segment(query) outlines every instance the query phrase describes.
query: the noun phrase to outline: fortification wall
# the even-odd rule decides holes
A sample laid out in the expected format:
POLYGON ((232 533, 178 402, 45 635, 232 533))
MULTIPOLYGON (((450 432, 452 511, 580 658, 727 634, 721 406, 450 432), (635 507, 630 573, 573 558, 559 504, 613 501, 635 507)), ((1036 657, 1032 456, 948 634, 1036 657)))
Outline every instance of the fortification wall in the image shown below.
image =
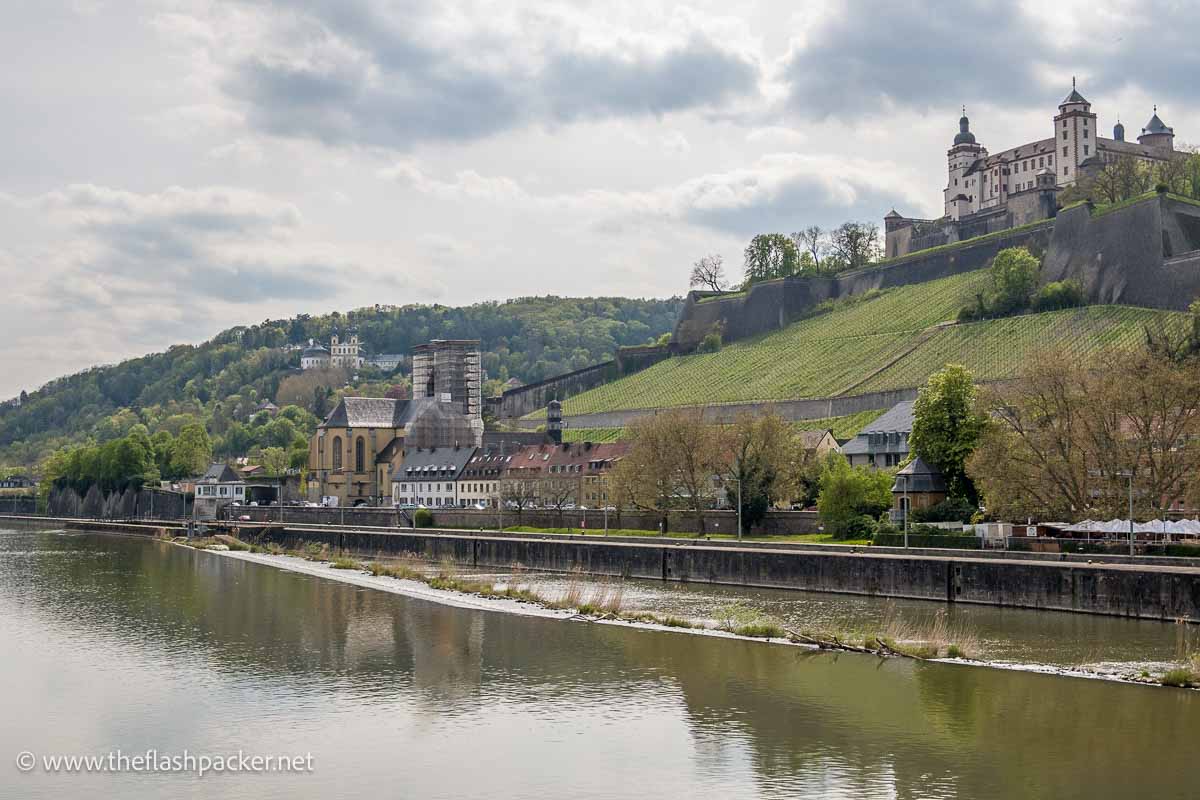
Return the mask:
POLYGON ((1147 307, 1184 310, 1200 292, 1200 213, 1200 207, 1165 196, 1154 196, 1110 212, 1093 214, 1086 205, 1073 206, 1059 214, 1043 266, 1043 281, 1072 279, 1080 282, 1089 301, 1097 303, 1117 303, 1147 307))
POLYGON ((496 410, 497 416, 504 418, 519 417, 545 407, 550 400, 555 399, 563 400, 570 396, 583 392, 619 376, 619 372, 616 360, 610 360, 592 366, 505 391, 496 410))
MULTIPOLYGON (((699 412, 703 418, 715 423, 729 423, 746 413, 757 415, 772 412, 789 421, 798 421, 848 415, 866 411, 889 408, 899 402, 916 398, 917 388, 909 388, 849 396, 770 401, 761 401, 685 407, 699 412)), ((645 408, 564 416, 569 428, 613 428, 626 427, 639 418, 653 415, 666 409, 658 408, 645 408)), ((542 423, 538 420, 522 420, 520 424, 532 428, 542 423)))
POLYGON ((1043 224, 990 236, 979 241, 968 241, 936 250, 920 252, 887 262, 882 265, 832 277, 796 277, 756 284, 746 293, 723 297, 700 293, 689 294, 676 327, 673 341, 683 353, 694 349, 709 331, 720 330, 726 342, 762 334, 784 327, 811 312, 816 305, 827 300, 864 293, 871 290, 925 282, 987 267, 1000 249, 1025 245, 1042 253, 1050 246, 1054 220, 1046 220, 1043 224))
POLYGON ((500 398, 489 398, 489 404, 498 418, 515 419, 545 407, 553 399, 563 400, 623 375, 638 371, 669 357, 678 350, 674 345, 650 345, 620 348, 615 359, 505 391, 500 398))

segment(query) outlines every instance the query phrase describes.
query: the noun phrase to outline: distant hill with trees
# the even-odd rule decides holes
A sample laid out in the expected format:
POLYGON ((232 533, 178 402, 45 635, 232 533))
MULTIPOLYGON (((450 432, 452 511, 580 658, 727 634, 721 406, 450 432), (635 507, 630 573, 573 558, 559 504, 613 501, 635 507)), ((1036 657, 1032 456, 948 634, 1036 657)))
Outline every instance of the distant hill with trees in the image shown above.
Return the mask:
POLYGON ((490 390, 512 377, 524 383, 577 369, 610 357, 618 347, 650 343, 672 329, 682 304, 682 299, 568 298, 545 296, 453 307, 438 305, 381 306, 319 316, 304 315, 231 328, 198 345, 175 345, 168 350, 55 379, 37 390, 22 394, 21 404, 0 406, 0 464, 32 466, 61 448, 88 443, 98 445, 124 438, 136 429, 153 437, 161 431, 176 437, 191 423, 202 422, 217 457, 245 454, 248 450, 275 448, 297 451, 317 421, 343 394, 402 393, 407 381, 397 373, 364 368, 355 375, 335 370, 299 379, 300 348, 310 339, 326 342, 335 331, 356 330, 368 353, 408 353, 414 345, 435 338, 480 338, 490 390), (266 399, 283 407, 277 416, 255 410, 266 399))

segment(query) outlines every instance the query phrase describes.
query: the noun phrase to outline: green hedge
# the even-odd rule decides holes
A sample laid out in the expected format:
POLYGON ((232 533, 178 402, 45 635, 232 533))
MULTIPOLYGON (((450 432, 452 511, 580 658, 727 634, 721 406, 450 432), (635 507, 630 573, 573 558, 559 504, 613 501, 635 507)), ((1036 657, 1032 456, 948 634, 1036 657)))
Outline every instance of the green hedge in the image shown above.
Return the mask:
MULTIPOLYGON (((932 548, 980 549, 980 540, 977 536, 924 534, 916 534, 910 533, 908 537, 909 547, 932 548)), ((873 544, 877 546, 904 547, 904 536, 902 532, 893 534, 876 534, 873 539, 873 544)))

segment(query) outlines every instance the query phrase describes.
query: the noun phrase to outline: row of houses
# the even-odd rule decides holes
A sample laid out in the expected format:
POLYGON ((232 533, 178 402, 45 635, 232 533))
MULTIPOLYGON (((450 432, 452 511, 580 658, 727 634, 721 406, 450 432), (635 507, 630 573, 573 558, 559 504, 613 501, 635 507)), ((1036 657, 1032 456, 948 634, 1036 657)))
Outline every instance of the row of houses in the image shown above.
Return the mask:
POLYGON ((497 507, 501 502, 527 507, 599 507, 608 503, 608 476, 628 449, 628 443, 559 443, 551 441, 539 444, 520 446, 507 451, 503 449, 437 447, 405 449, 400 466, 392 476, 392 503, 400 506, 451 507, 497 507))

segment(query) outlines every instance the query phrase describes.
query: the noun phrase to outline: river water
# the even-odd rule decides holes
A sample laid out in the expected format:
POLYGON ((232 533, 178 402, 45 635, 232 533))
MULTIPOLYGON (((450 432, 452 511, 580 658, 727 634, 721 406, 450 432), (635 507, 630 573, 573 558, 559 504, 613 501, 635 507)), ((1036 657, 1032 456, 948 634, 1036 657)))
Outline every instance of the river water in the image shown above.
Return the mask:
MULTIPOLYGON (((1199 795, 1200 693, 949 664, 820 653, 753 642, 543 619, 450 607, 134 537, 3 530, 0 534, 0 671, 6 691, 0 733, 0 797, 121 797, 310 798, 363 796, 417 798, 1036 798, 1190 798, 1199 795), (14 766, 18 752, 46 755, 123 753, 311 754, 313 771, 287 774, 48 774, 41 765, 24 774, 14 766)), ((1065 615, 1008 614, 992 609, 981 612, 985 642, 1014 656, 1078 633, 1105 639, 1102 657, 1126 657, 1141 647, 1168 655, 1176 626, 1065 615)), ((831 616, 879 613, 872 600, 818 596, 831 616)), ((666 590, 680 606, 725 599, 722 589, 666 590)), ((802 599, 769 592, 760 601, 800 615, 802 599)))

